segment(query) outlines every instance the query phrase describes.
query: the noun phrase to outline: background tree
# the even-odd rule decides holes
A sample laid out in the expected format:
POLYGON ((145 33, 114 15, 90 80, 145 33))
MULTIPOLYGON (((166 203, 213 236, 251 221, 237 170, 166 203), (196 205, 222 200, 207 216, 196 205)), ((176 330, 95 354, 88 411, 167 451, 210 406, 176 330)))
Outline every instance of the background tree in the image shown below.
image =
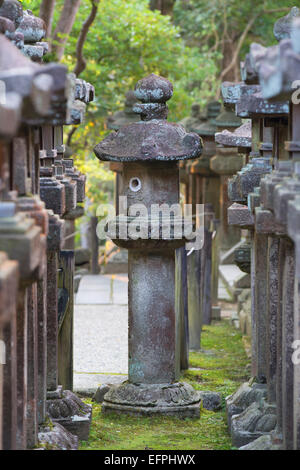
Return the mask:
POLYGON ((101 0, 91 0, 91 11, 89 15, 83 24, 82 28, 80 32, 76 48, 76 52, 77 62, 74 71, 75 75, 78 76, 81 74, 86 67, 87 63, 83 56, 83 50, 84 44, 86 40, 88 32, 96 17, 98 11, 99 1, 101 0))
POLYGON ((215 94, 214 77, 216 73, 214 55, 209 53, 201 53, 197 47, 186 46, 180 35, 179 27, 174 26, 169 16, 162 15, 160 11, 149 9, 149 0, 103 0, 99 1, 83 0, 72 4, 73 9, 68 20, 68 34, 65 26, 66 12, 66 2, 58 0, 48 3, 36 0, 24 0, 23 4, 37 15, 41 12, 46 20, 52 51, 47 60, 57 60, 58 58, 80 77, 94 84, 96 89, 96 101, 89 105, 85 123, 72 129, 65 137, 65 142, 71 146, 74 151, 73 155, 77 167, 87 175, 85 215, 81 220, 82 229, 93 221, 99 204, 107 202, 112 198, 114 176, 108 169, 106 164, 99 164, 93 153, 93 148, 107 133, 106 122, 108 115, 123 106, 125 93, 142 77, 153 72, 168 77, 174 84, 174 97, 170 103, 170 119, 179 120, 187 114, 193 101, 198 100, 204 104, 209 97, 215 94))
POLYGON ((158 10, 164 15, 172 15, 173 9, 175 2, 175 0, 150 0, 149 5, 151 10, 158 10))
POLYGON ((82 0, 64 0, 63 4, 63 8, 59 19, 54 32, 53 39, 53 51, 56 55, 59 61, 63 56, 68 37, 71 32, 81 1, 82 0))
POLYGON ((54 11, 56 0, 42 0, 40 7, 39 16, 45 21, 47 29, 47 30, 46 34, 49 39, 51 37, 52 29, 52 23, 54 11))
POLYGON ((289 0, 247 0, 243 2, 235 0, 192 0, 176 0, 174 7, 174 21, 180 28, 183 37, 189 45, 198 46, 201 51, 207 51, 216 52, 216 60, 219 70, 219 80, 239 81, 239 62, 246 52, 251 42, 259 42, 267 46, 276 43, 273 33, 274 22, 289 11, 294 4, 289 0))
POLYGON ((218 97, 219 84, 224 79, 239 80, 239 62, 247 50, 251 41, 269 45, 275 43, 272 30, 274 22, 293 6, 290 0, 209 0, 100 0, 24 0, 23 5, 37 14, 41 13, 47 24, 48 36, 52 45, 52 52, 46 60, 60 59, 69 69, 95 85, 97 99, 89 107, 86 123, 72 129, 64 140, 73 147, 77 166, 88 175, 87 190, 90 214, 94 214, 98 204, 109 197, 109 190, 113 184, 113 175, 95 160, 92 149, 107 133, 106 124, 107 116, 123 106, 125 93, 142 77, 151 73, 162 74, 174 83, 174 96, 170 103, 170 120, 177 121, 189 114, 191 105, 195 100, 204 106, 210 98, 218 97))

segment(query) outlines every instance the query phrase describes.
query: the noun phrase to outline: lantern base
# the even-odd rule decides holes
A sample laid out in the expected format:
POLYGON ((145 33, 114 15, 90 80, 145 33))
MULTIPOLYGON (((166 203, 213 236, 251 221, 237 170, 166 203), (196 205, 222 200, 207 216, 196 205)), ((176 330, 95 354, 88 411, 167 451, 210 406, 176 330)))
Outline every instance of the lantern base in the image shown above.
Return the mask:
POLYGON ((200 398, 199 393, 186 383, 162 384, 133 384, 126 381, 120 385, 114 386, 105 394, 102 408, 102 412, 106 414, 110 413, 140 415, 147 415, 145 416, 158 415, 173 416, 181 418, 200 418, 200 398))

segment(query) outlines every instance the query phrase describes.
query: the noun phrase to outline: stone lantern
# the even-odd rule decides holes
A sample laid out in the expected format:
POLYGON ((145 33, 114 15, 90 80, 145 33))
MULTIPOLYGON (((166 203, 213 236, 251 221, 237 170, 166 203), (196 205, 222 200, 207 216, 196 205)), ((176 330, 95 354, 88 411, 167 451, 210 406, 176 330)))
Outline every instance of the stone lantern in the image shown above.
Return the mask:
MULTIPOLYGON (((238 153, 238 149, 234 147, 224 147, 217 143, 215 156, 210 160, 210 169, 220 176, 220 229, 221 249, 226 250, 238 243, 240 239, 240 231, 237 227, 228 226, 227 217, 227 210, 230 203, 228 200, 228 178, 242 168, 243 164, 243 157, 238 153)), ((242 122, 240 118, 235 115, 235 113, 228 109, 224 108, 224 109, 217 118, 215 122, 217 127, 217 132, 225 129, 232 131, 241 126, 242 122)))
POLYGON ((152 214, 153 205, 166 205, 179 204, 179 177, 178 160, 197 158, 201 152, 201 140, 196 134, 187 134, 181 125, 166 122, 168 110, 166 103, 173 94, 172 84, 164 78, 152 74, 136 83, 135 95, 142 103, 136 104, 134 109, 141 115, 142 121, 121 128, 117 133, 113 132, 94 148, 95 154, 100 160, 122 162, 123 196, 127 197, 127 211, 115 219, 120 233, 112 238, 116 245, 129 249, 129 380, 120 385, 112 387, 105 396, 102 411, 107 412, 129 413, 149 415, 158 414, 173 415, 181 417, 199 417, 199 396, 190 385, 178 382, 179 376, 178 358, 175 353, 179 334, 175 314, 175 249, 185 244, 184 236, 175 238, 173 230, 176 223, 173 218, 169 236, 163 236, 163 227, 170 222, 170 217, 156 217, 157 227, 156 236, 151 238, 150 231, 155 218, 152 214), (143 216, 144 227, 149 235, 141 238, 130 236, 126 239, 121 235, 121 222, 128 228, 134 217, 130 216, 132 205, 143 205, 149 215, 143 216))

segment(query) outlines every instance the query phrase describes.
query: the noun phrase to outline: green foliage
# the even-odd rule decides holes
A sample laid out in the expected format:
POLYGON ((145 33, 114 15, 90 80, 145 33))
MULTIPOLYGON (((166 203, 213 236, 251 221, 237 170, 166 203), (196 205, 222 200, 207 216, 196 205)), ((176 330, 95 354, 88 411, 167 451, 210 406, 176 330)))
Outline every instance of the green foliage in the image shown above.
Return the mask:
MULTIPOLYGON (((101 415, 101 405, 93 403, 93 418, 89 441, 81 443, 81 450, 141 450, 145 449, 162 450, 231 450, 231 440, 227 429, 225 408, 217 412, 213 412, 202 409, 200 420, 190 419, 181 420, 176 418, 162 417, 142 417, 113 415, 101 415)), ((194 388, 201 390, 211 390, 220 392, 224 398, 236 390, 240 384, 246 379, 245 368, 248 362, 243 346, 241 333, 235 329, 229 321, 222 321, 209 326, 205 326, 202 337, 202 353, 191 353, 190 366, 199 370, 189 370, 184 375, 183 380, 192 384, 194 388)))
MULTIPOLYGON (((97 17, 90 30, 84 49, 84 55, 88 64, 82 77, 95 84, 97 99, 97 118, 104 117, 122 106, 125 92, 129 89, 133 88, 137 80, 153 72, 170 78, 174 83, 175 95, 170 103, 171 113, 170 119, 182 118, 185 114, 186 105, 191 103, 193 96, 200 95, 200 90, 192 90, 195 83, 204 85, 204 90, 201 94, 204 100, 206 95, 215 93, 212 86, 208 87, 205 78, 214 74, 214 65, 208 54, 200 55, 198 49, 186 47, 179 34, 179 29, 173 26, 169 17, 161 15, 158 11, 150 11, 148 7, 148 0, 101 0, 97 17)), ((89 13, 90 5, 89 0, 84 0, 81 7, 66 48, 64 60, 72 70, 75 64, 75 49, 77 38, 84 20, 89 13)))
POLYGON ((248 49, 251 42, 258 42, 265 46, 269 46, 276 43, 273 33, 273 26, 276 20, 286 14, 285 8, 289 9, 295 4, 290 0, 254 0, 242 2, 238 0, 212 0, 208 2, 205 0, 176 0, 174 10, 174 21, 180 28, 182 34, 189 44, 197 45, 202 50, 212 49, 218 51, 222 45, 222 40, 228 36, 235 41, 239 39, 252 17, 256 16, 256 19, 245 41, 239 57, 243 58, 248 49))
MULTIPOLYGON (((93 158, 92 148, 107 135, 106 122, 107 115, 123 107, 125 93, 134 86, 139 79, 151 73, 155 73, 169 78, 174 83, 174 96, 170 102, 170 120, 180 120, 189 113, 191 104, 195 100, 204 103, 208 97, 214 96, 216 89, 215 75, 216 70, 213 56, 207 52, 200 53, 197 47, 187 47, 180 36, 179 29, 172 24, 170 17, 161 15, 158 11, 150 11, 148 0, 101 0, 96 18, 88 34, 83 53, 88 65, 80 77, 94 84, 96 91, 96 102, 89 107, 85 125, 78 126, 72 140, 72 147, 75 151, 76 162, 84 172, 88 174, 88 197, 93 203, 92 211, 100 202, 105 202, 104 193, 101 189, 103 180, 112 179, 105 169, 100 170, 100 165, 93 158)), ((67 41, 63 62, 67 65, 70 71, 74 69, 76 62, 76 44, 83 23, 88 16, 91 8, 91 0, 82 0, 72 31, 67 41)), ((23 0, 24 8, 30 8, 38 16, 40 0, 23 0)), ((57 0, 54 17, 54 29, 63 5, 63 0, 57 0)), ((47 61, 56 59, 50 54, 47 61)))

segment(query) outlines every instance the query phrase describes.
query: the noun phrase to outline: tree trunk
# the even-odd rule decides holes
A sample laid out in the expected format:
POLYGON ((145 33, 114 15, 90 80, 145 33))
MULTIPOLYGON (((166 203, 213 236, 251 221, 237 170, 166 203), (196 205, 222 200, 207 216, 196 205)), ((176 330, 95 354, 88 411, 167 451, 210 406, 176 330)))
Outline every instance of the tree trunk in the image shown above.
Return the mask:
POLYGON ((77 44, 76 49, 77 62, 75 67, 74 72, 77 77, 85 70, 86 66, 86 61, 83 56, 83 49, 89 29, 93 23, 96 17, 98 9, 99 4, 99 0, 91 0, 92 6, 89 16, 83 24, 78 40, 77 44))
POLYGON ((44 20, 46 24, 46 37, 49 38, 51 37, 52 28, 52 24, 54 11, 56 0, 42 0, 39 13, 40 18, 44 20))
POLYGON ((72 29, 81 0, 65 0, 63 9, 56 28, 54 32, 53 40, 59 42, 59 44, 53 46, 53 52, 55 52, 58 60, 62 60, 61 59, 64 53, 65 47, 67 41, 67 37, 59 37, 60 34, 69 35, 72 29))
MULTIPOLYGON (((225 70, 228 67, 232 60, 235 51, 236 45, 232 39, 226 39, 224 40, 223 51, 223 57, 221 70, 225 70)), ((222 81, 227 81, 234 82, 236 79, 236 75, 235 70, 238 64, 237 60, 235 64, 229 71, 228 71, 224 77, 222 77, 222 81)))
POLYGON ((149 6, 151 10, 158 10, 164 15, 172 15, 173 11, 174 3, 175 5, 175 0, 150 0, 150 4, 149 6))

